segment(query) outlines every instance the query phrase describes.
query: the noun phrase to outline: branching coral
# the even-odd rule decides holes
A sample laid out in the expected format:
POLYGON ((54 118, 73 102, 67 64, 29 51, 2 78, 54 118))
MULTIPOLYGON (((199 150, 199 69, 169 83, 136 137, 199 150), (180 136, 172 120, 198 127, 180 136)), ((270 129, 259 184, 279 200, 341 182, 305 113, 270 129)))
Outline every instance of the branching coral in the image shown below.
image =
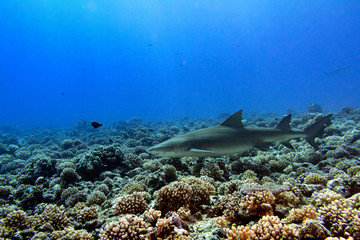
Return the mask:
POLYGON ((149 222, 152 226, 156 226, 155 225, 157 221, 160 217, 161 215, 161 211, 153 209, 149 209, 144 212, 144 215, 149 222))
POLYGON ((79 207, 79 208, 76 215, 76 219, 78 222, 85 223, 85 222, 93 220, 98 218, 98 212, 96 207, 94 206, 89 207, 85 206, 81 206, 83 207, 79 207))
POLYGON ((230 240, 265 240, 286 239, 296 239, 296 233, 295 229, 285 224, 281 223, 279 218, 276 216, 263 216, 258 222, 250 228, 243 226, 234 227, 230 229, 227 229, 227 235, 230 240))
POLYGON ((127 214, 132 213, 134 214, 139 213, 143 213, 148 207, 148 206, 142 194, 143 193, 135 192, 132 194, 123 196, 116 199, 114 204, 113 207, 115 213, 118 214, 127 214))
POLYGON ((176 213, 174 213, 168 218, 159 218, 156 224, 156 228, 152 230, 152 232, 148 235, 148 239, 180 239, 190 239, 185 236, 189 234, 188 233, 183 227, 183 223, 182 221, 176 213))
POLYGON ((276 196, 276 203, 278 203, 282 204, 286 206, 295 206, 299 204, 300 203, 300 199, 291 191, 285 191, 280 193, 274 196, 276 196))
POLYGON ((320 184, 326 186, 327 180, 327 178, 317 173, 311 173, 307 175, 304 179, 304 183, 307 184, 320 184))
POLYGON ((245 217, 243 211, 243 210, 240 206, 241 198, 238 196, 230 195, 230 194, 222 197, 219 201, 215 203, 214 210, 214 211, 216 215, 220 215, 224 214, 226 220, 233 223, 238 222, 245 217))
POLYGON ((55 205, 49 204, 47 205, 46 205, 42 213, 31 217, 31 226, 36 229, 41 229, 48 228, 56 230, 62 230, 66 227, 70 225, 70 221, 66 215, 66 211, 64 207, 63 206, 59 207, 55 205))
POLYGON ((250 218, 255 217, 269 215, 273 215, 273 210, 275 201, 275 197, 270 191, 266 190, 256 190, 250 192, 244 196, 238 192, 231 194, 223 196, 219 201, 215 203, 213 211, 215 215, 219 215, 224 214, 224 217, 230 222, 234 223, 238 223, 250 218))
POLYGON ((132 181, 134 182, 130 182, 124 185, 121 190, 121 193, 126 194, 132 194, 134 192, 141 192, 145 191, 146 187, 143 183, 136 181, 132 181))
POLYGON ((255 215, 262 216, 269 215, 273 215, 273 206, 275 202, 275 198, 273 194, 270 191, 266 190, 262 190, 258 191, 255 191, 251 192, 244 197, 242 199, 240 205, 242 207, 246 210, 247 215, 253 216, 255 215))
POLYGON ((155 208, 160 210, 162 213, 166 213, 169 211, 175 211, 180 207, 189 205, 190 203, 193 192, 191 187, 189 184, 182 182, 174 182, 169 185, 165 186, 158 191, 156 199, 155 208))
POLYGON ((240 189, 242 185, 242 181, 237 180, 233 181, 235 180, 227 182, 226 182, 221 185, 220 186, 217 190, 218 193, 222 195, 232 194, 233 193, 240 190, 240 189))
POLYGON ((224 179, 223 174, 224 176, 224 171, 221 169, 220 169, 219 165, 215 163, 211 163, 204 166, 200 171, 200 175, 203 176, 207 176, 212 178, 216 180, 222 180, 224 179))
POLYGON ((18 211, 14 211, 8 214, 7 215, 3 220, 3 225, 6 227, 11 229, 22 230, 27 228, 29 224, 29 221, 27 215, 24 211, 20 210, 16 210, 18 211))
POLYGON ((93 192, 87 197, 86 202, 89 205, 102 205, 102 203, 106 200, 106 196, 104 192, 102 191, 96 190, 93 192))
POLYGON ((131 215, 127 215, 121 218, 117 221, 108 223, 100 232, 100 240, 132 240, 145 239, 148 232, 148 226, 144 220, 145 219, 135 216, 131 215))
POLYGON ((316 206, 318 207, 327 205, 336 200, 338 200, 342 198, 341 195, 333 191, 326 189, 324 189, 318 192, 314 192, 311 197, 311 203, 316 206))
POLYGON ((320 214, 324 222, 326 227, 330 229, 331 233, 335 236, 349 237, 350 235, 356 239, 360 239, 360 211, 354 207, 354 199, 341 199, 334 201, 328 205, 320 208, 320 214))
POLYGON ((186 220, 190 217, 191 213, 191 212, 188 208, 184 207, 180 207, 177 211, 177 212, 181 218, 182 219, 186 220))
POLYGON ((280 222, 280 219, 276 216, 265 216, 260 219, 258 223, 252 226, 251 228, 254 232, 257 237, 255 239, 259 240, 276 239, 295 239, 295 233, 296 233, 295 229, 280 222))
POLYGON ((210 196, 214 194, 215 192, 215 187, 211 184, 207 182, 202 181, 200 178, 192 177, 187 177, 180 180, 180 181, 185 183, 189 185, 190 186, 192 190, 192 194, 190 202, 189 209, 193 212, 199 211, 202 204, 203 205, 209 205, 210 203, 210 196))
POLYGON ((307 205, 300 208, 292 209, 290 210, 289 215, 287 218, 283 219, 283 222, 289 223, 292 222, 300 223, 306 220, 316 219, 317 217, 317 213, 315 207, 311 205, 307 205))
POLYGON ((297 238, 300 239, 325 239, 325 238, 330 236, 330 231, 329 231, 322 225, 321 221, 311 220, 305 222, 302 228, 300 228, 297 232, 297 238))
POLYGON ((82 230, 76 230, 72 227, 67 227, 63 230, 54 231, 52 234, 53 238, 53 239, 62 240, 69 240, 67 239, 76 240, 93 240, 94 238, 91 233, 86 232, 88 231, 82 230))
POLYGON ((232 229, 227 229, 227 235, 229 240, 247 240, 254 239, 255 237, 255 232, 248 227, 242 226, 234 227, 230 228, 232 229))
POLYGON ((228 224, 228 223, 225 217, 223 216, 219 216, 221 217, 217 217, 213 218, 214 225, 218 227, 225 228, 228 224))

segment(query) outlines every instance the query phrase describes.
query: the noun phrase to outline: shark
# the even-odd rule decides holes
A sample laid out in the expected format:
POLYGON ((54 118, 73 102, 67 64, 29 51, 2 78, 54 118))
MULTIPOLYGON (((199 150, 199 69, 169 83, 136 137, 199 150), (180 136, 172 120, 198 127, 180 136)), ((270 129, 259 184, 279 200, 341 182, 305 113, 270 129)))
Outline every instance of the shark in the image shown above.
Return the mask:
POLYGON ((303 138, 314 148, 319 149, 314 138, 323 132, 324 128, 328 125, 333 114, 329 114, 321 118, 306 128, 302 131, 290 129, 291 113, 283 118, 276 126, 271 128, 257 127, 246 127, 242 122, 242 109, 233 114, 219 125, 197 130, 178 136, 174 137, 147 149, 149 153, 162 157, 217 157, 227 155, 232 155, 244 152, 252 149, 267 150, 269 146, 275 142, 278 142, 289 148, 294 149, 289 140, 303 138))

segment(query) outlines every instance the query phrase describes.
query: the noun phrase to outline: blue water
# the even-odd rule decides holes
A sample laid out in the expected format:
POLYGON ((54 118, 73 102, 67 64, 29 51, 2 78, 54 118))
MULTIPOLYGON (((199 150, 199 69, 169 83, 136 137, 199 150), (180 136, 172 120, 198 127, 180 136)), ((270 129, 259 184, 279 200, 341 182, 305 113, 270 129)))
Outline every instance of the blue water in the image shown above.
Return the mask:
POLYGON ((360 107, 360 2, 356 0, 351 1, 321 0, 314 1, 282 0, 275 1, 233 0, 226 1, 140 0, 69 1, 65 0, 14 0, 0 2, 0 125, 15 124, 21 126, 74 125, 79 119, 94 120, 106 123, 138 117, 148 120, 171 119, 185 116, 196 117, 214 117, 223 112, 233 112, 243 108, 245 112, 285 112, 289 108, 304 112, 309 103, 316 102, 328 111, 336 111, 343 106, 360 107))

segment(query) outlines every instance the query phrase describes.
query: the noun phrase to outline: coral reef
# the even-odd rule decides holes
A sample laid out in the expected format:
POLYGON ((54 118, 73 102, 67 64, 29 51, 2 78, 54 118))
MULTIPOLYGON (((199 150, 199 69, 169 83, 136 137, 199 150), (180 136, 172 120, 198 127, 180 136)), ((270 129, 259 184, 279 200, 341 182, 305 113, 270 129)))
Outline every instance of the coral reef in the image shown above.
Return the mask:
MULTIPOLYGON (((86 240, 101 239, 276 239, 360 239, 360 110, 345 107, 333 115, 332 124, 325 128, 322 137, 314 139, 319 148, 315 149, 302 140, 291 140, 290 144, 297 150, 288 149, 280 143, 272 144, 266 151, 252 150, 230 156, 203 158, 188 157, 178 158, 157 157, 146 152, 147 148, 171 137, 197 129, 218 124, 226 117, 215 119, 184 119, 158 122, 145 122, 140 119, 116 122, 104 132, 91 127, 90 122, 82 120, 73 128, 19 130, 16 134, 0 128, 0 239, 82 239, 86 240)), ((322 116, 322 107, 312 103, 306 113, 293 113, 292 129, 301 130, 322 116)), ((252 113, 243 121, 249 126, 274 127, 283 116, 273 114, 261 114, 252 113)))

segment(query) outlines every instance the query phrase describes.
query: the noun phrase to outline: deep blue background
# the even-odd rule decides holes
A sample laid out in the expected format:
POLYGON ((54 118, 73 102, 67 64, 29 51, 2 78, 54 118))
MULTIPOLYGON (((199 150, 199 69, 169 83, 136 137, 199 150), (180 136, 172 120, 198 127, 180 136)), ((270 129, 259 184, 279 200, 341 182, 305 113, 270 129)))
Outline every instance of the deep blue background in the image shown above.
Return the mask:
POLYGON ((199 117, 212 117, 224 112, 233 112, 241 108, 246 112, 255 111, 285 112, 288 108, 304 111, 310 102, 316 102, 326 110, 334 111, 343 106, 360 107, 360 2, 356 0, 342 1, 321 0, 313 1, 282 0, 272 1, 236 0, 222 1, 106 0, 101 1, 59 0, 15 0, 0 2, 0 125, 17 123, 24 126, 59 125, 74 124, 79 118, 107 123, 137 117, 147 120, 170 119, 184 116, 199 117), (324 72, 335 71, 340 66, 347 66, 347 69, 327 76, 324 72))

